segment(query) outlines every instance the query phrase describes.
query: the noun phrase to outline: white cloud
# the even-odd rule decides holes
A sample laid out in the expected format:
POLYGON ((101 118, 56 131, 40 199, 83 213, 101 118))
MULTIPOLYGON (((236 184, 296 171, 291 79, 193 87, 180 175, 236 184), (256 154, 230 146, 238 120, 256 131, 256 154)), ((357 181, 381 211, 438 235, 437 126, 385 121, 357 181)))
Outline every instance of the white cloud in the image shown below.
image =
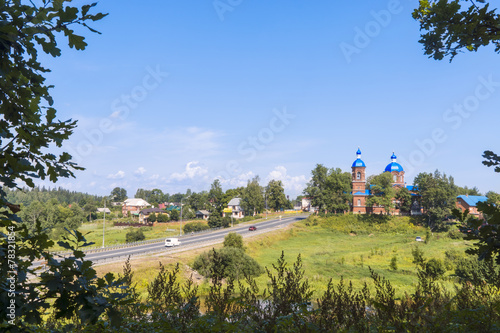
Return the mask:
POLYGON ((143 175, 146 171, 146 169, 145 168, 141 166, 142 167, 140 167, 135 171, 134 172, 135 175, 139 176, 143 175))
POLYGON ((121 171, 119 171, 115 174, 109 174, 107 177, 107 179, 123 179, 125 176, 125 172, 120 170, 121 171))
POLYGON ((283 183, 286 192, 297 194, 301 193, 305 187, 307 182, 308 182, 308 178, 304 175, 294 176, 288 175, 287 170, 284 166, 278 166, 270 172, 266 179, 268 183, 271 180, 281 180, 283 183))
POLYGON ((234 177, 226 179, 222 177, 218 177, 223 185, 226 185, 228 188, 232 188, 237 187, 246 186, 248 182, 248 180, 250 180, 254 177, 254 173, 252 171, 248 171, 240 174, 234 177))
POLYGON ((198 161, 192 161, 187 163, 185 170, 181 173, 172 173, 170 177, 171 180, 180 181, 187 179, 192 179, 206 176, 208 173, 208 169, 202 166, 200 166, 198 161))

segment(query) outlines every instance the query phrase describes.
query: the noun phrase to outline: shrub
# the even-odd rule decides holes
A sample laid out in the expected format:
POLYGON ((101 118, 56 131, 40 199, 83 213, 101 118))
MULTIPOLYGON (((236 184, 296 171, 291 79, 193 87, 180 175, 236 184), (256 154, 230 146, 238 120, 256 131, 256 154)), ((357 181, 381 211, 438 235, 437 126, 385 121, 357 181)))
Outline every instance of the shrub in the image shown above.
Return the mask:
POLYGON ((196 258, 193 264, 193 269, 197 270, 202 275, 205 277, 210 278, 214 270, 214 254, 219 257, 218 260, 220 263, 223 276, 238 279, 242 278, 245 276, 260 276, 263 272, 262 267, 251 257, 244 253, 243 249, 231 247, 225 247, 219 250, 212 249, 211 251, 202 253, 201 255, 196 258))
POLYGON ((445 259, 446 257, 445 265, 448 270, 449 270, 453 269, 460 259, 464 258, 465 254, 464 251, 460 251, 456 249, 445 250, 445 259))
POLYGON ((432 258, 425 263, 425 272, 427 276, 433 279, 437 279, 442 277, 446 271, 446 270, 443 263, 441 259, 432 258))
POLYGON ((243 241, 243 237, 237 233, 231 232, 227 234, 224 239, 224 247, 231 247, 238 248, 244 250, 243 241))
POLYGON ((168 214, 161 214, 161 213, 157 215, 157 222, 166 222, 170 221, 170 218, 168 214))
POLYGON ((450 239, 463 239, 464 235, 460 230, 454 228, 447 232, 449 233, 447 234, 450 239))
POLYGON ((183 227, 184 234, 185 233, 197 232, 210 229, 209 225, 207 223, 201 222, 187 222, 183 227))
POLYGON ((394 255, 391 260, 390 265, 390 269, 396 271, 398 270, 397 261, 397 256, 394 255))
POLYGON ((475 285, 479 285, 485 282, 492 284, 498 284, 500 280, 500 265, 496 264, 493 259, 485 260, 479 260, 475 257, 466 257, 458 260, 456 264, 455 275, 459 277, 462 281, 466 281, 470 282, 475 285))
POLYGON ((427 230, 424 243, 427 244, 429 243, 432 237, 432 234, 430 230, 427 230))
POLYGON ((134 242, 141 241, 145 239, 145 236, 142 230, 140 229, 135 229, 137 230, 132 230, 126 233, 126 242, 129 243, 134 242))

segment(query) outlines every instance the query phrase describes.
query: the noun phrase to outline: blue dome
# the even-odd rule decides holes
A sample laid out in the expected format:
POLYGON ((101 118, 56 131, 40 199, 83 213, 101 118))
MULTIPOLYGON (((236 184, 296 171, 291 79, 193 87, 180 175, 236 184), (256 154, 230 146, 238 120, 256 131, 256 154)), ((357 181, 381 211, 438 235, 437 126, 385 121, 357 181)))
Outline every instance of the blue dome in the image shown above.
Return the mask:
POLYGON ((385 171, 386 172, 390 172, 395 171, 400 172, 404 171, 402 166, 398 163, 396 162, 392 162, 386 166, 385 171))
POLYGON ((359 147, 356 153, 357 157, 357 159, 353 162, 352 167, 366 167, 365 163, 361 160, 361 151, 359 147))
POLYGON ((394 153, 393 151, 393 155, 392 153, 391 159, 396 159, 397 157, 394 153))
POLYGON ((359 158, 357 159, 353 162, 352 167, 366 167, 365 163, 359 158))

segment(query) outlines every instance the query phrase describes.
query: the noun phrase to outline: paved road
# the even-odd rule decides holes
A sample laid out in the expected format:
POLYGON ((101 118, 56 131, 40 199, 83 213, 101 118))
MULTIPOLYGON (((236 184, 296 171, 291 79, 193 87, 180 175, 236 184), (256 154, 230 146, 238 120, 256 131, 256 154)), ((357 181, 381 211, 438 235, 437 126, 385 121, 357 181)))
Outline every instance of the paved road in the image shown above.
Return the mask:
MULTIPOLYGON (((255 223, 257 231, 248 231, 248 227, 253 224, 238 225, 232 228, 222 229, 207 233, 185 235, 178 237, 181 242, 180 246, 168 248, 164 247, 164 242, 140 245, 94 253, 87 253, 84 259, 93 261, 95 263, 116 259, 122 257, 138 255, 156 252, 165 252, 163 253, 178 252, 190 248, 202 246, 222 242, 225 236, 230 232, 235 232, 242 235, 243 237, 269 232, 278 228, 287 226, 292 223, 307 218, 303 215, 298 216, 284 217, 281 219, 269 219, 271 220, 255 223)), ((34 263, 34 266, 38 266, 40 263, 34 263)))

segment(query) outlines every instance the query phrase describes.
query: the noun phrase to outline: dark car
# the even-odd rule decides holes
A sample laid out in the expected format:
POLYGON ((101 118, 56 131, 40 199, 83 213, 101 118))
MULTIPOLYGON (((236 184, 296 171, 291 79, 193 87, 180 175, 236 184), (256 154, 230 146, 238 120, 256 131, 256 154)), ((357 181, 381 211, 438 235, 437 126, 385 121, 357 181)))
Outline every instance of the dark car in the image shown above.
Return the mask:
POLYGON ((257 227, 255 226, 250 226, 249 229, 249 231, 253 231, 257 230, 257 227))

